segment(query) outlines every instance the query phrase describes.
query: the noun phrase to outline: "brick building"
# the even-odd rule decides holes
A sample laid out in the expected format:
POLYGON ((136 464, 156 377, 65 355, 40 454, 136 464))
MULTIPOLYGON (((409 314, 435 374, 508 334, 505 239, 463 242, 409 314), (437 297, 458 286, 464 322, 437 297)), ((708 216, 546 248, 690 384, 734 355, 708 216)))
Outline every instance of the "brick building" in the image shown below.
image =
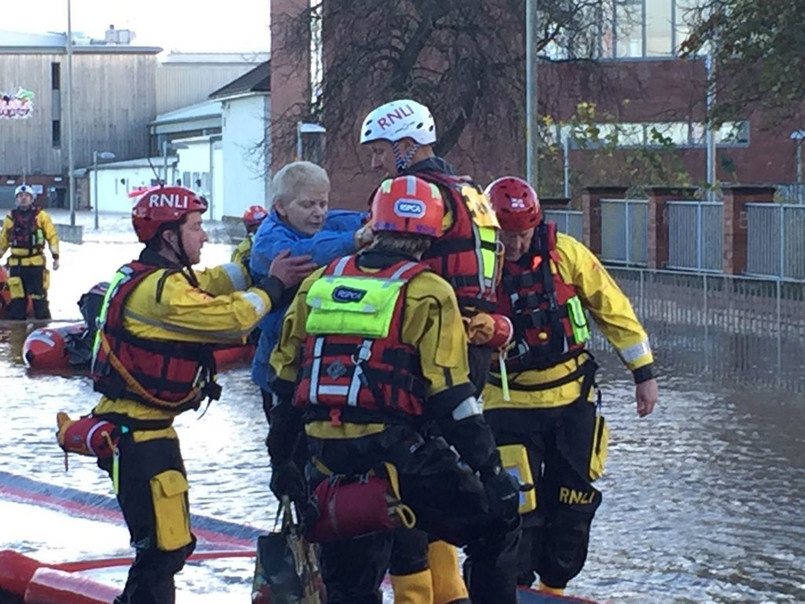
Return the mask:
MULTIPOLYGON (((586 140, 577 132, 568 137, 568 160, 573 199, 580 202, 583 187, 593 184, 633 185, 628 174, 613 175, 636 154, 661 147, 658 137, 668 143, 665 154, 674 158, 673 171, 683 173, 678 179, 694 186, 707 182, 707 154, 703 121, 707 92, 707 76, 704 57, 682 59, 677 55, 689 29, 690 11, 696 0, 631 0, 615 4, 588 49, 595 61, 562 61, 577 52, 571 40, 546 48, 538 67, 539 113, 553 121, 545 131, 546 143, 559 147, 553 160, 540 160, 541 193, 561 194, 564 158, 562 143, 581 102, 596 108, 592 123, 601 136, 615 142, 605 155, 597 142, 586 140)), ((288 21, 309 8, 309 0, 272 0, 272 120, 275 130, 287 133, 273 138, 273 171, 297 154, 292 128, 306 115, 317 77, 327 78, 328 47, 344 40, 329 40, 326 3, 320 56, 299 57, 299 44, 289 40, 288 21)), ((790 137, 792 131, 803 129, 805 123, 791 122, 771 126, 760 111, 752 111, 715 131, 717 181, 747 184, 788 184, 796 182, 796 143, 790 137)), ((480 128, 479 123, 471 120, 457 145, 446 155, 448 160, 483 184, 504 173, 526 173, 524 124, 517 132, 480 128)), ((368 103, 355 108, 354 136, 349 140, 327 140, 324 164, 333 179, 333 202, 341 206, 362 208, 379 177, 366 172, 367 159, 357 144, 359 122, 375 103, 368 103)), ((513 38, 522 42, 524 32, 513 32, 513 38)), ((680 184, 669 182, 639 184, 680 184)), ((523 89, 522 81, 513 89, 523 89)))

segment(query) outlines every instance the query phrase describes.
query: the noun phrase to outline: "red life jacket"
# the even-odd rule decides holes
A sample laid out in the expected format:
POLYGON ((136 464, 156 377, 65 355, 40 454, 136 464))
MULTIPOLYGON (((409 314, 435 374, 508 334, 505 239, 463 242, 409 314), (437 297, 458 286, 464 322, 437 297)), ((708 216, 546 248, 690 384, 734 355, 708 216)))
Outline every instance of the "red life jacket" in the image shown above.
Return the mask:
MULTIPOLYGON (((124 308, 129 295, 146 277, 159 270, 164 270, 155 294, 160 297, 164 280, 178 270, 164 269, 136 261, 120 268, 109 288, 100 314, 93 355, 92 371, 95 390, 114 400, 123 398, 134 400, 153 408, 178 413, 199 407, 204 398, 218 399, 222 388, 214 381, 216 371, 212 348, 206 344, 174 342, 141 338, 133 335, 123 327, 124 308)), ((192 283, 191 278, 182 273, 192 283)))
MULTIPOLYGON (((371 274, 360 270, 354 255, 335 260, 325 270, 321 278, 331 277, 332 299, 337 302, 344 295, 359 301, 366 293, 355 280, 344 280, 350 277, 402 283, 395 301, 388 330, 384 337, 370 337, 365 334, 331 333, 312 327, 309 317, 307 326, 309 334, 304 344, 299 383, 294 398, 294 405, 305 408, 307 421, 328 419, 336 426, 342 421, 358 423, 406 421, 422 415, 427 385, 422 375, 419 355, 414 347, 402 342, 403 313, 407 284, 414 277, 428 268, 419 262, 403 260, 371 274)), ((331 310, 324 321, 338 325, 342 310, 331 310)), ((370 317, 363 315, 364 320, 371 321, 370 317)), ((308 292, 308 304, 312 300, 308 292)))
POLYGON ((44 235, 43 231, 39 226, 37 220, 40 209, 37 207, 33 207, 25 210, 18 208, 13 209, 11 213, 13 221, 13 227, 10 239, 10 247, 26 249, 29 251, 29 255, 34 255, 42 253, 44 245, 44 235))
POLYGON ((454 289, 463 314, 472 315, 477 311, 492 312, 496 305, 496 287, 501 268, 501 257, 502 247, 499 242, 497 220, 482 191, 468 178, 435 171, 416 172, 416 176, 439 187, 453 215, 453 223, 440 238, 436 239, 423 257, 422 262, 448 281, 454 289), (496 227, 491 237, 482 238, 481 228, 492 228, 480 226, 488 216, 489 212, 496 227), (471 194, 476 200, 469 199, 471 194))
MULTIPOLYGON (((526 253, 518 262, 505 262, 499 292, 498 312, 511 318, 515 331, 515 346, 509 349, 506 358, 506 369, 511 374, 532 370, 545 369, 580 355, 585 347, 585 341, 577 342, 572 323, 574 313, 569 302, 578 296, 574 286, 563 281, 558 271, 551 273, 551 261, 558 264, 561 257, 555 252, 556 234, 556 224, 543 222, 536 228, 530 254, 526 253)), ((581 317, 575 316, 577 322, 582 321, 586 330, 586 320, 581 310, 581 317)), ((500 373, 499 363, 494 359, 492 371, 500 373)))

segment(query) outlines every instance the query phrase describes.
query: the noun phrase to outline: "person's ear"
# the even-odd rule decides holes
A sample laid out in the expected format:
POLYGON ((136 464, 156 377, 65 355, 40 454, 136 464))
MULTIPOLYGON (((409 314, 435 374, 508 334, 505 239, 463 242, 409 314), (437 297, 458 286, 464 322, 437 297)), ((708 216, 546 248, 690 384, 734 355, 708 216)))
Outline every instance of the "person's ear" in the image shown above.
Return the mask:
POLYGON ((287 218, 287 213, 286 208, 284 202, 279 198, 274 201, 274 208, 279 216, 282 218, 287 218))
POLYGON ((171 249, 175 248, 178 243, 178 233, 173 229, 166 229, 162 234, 163 244, 167 245, 171 249))

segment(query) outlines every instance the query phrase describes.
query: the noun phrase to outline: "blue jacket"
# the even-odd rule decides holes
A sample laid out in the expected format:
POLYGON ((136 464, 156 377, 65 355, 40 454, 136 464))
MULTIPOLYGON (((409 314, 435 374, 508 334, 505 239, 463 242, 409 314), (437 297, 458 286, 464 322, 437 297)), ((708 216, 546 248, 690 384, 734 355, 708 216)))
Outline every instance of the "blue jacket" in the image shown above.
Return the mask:
MULTIPOLYGON (((327 215, 322 230, 311 236, 300 232, 288 225, 273 211, 262 223, 254 237, 250 260, 250 271, 255 279, 259 279, 268 274, 269 267, 273 258, 284 250, 290 250, 292 256, 309 254, 317 265, 322 266, 339 257, 355 252, 354 233, 362 224, 367 216, 366 212, 359 212, 340 210, 331 210, 327 215)), ((278 342, 283 318, 287 309, 287 305, 275 308, 263 318, 259 325, 261 333, 252 366, 252 380, 264 390, 269 390, 268 383, 269 357, 278 342)))

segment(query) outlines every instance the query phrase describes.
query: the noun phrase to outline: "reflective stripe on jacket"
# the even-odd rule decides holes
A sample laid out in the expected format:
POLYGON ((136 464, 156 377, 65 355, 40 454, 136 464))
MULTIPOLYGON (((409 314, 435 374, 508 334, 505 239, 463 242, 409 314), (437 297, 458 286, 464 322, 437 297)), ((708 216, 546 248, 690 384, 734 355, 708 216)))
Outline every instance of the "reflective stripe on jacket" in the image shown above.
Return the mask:
MULTIPOLYGON (((556 241, 550 261, 552 269, 564 283, 573 288, 582 305, 631 371, 638 372, 650 369, 653 363, 653 356, 646 333, 636 316, 629 300, 595 255, 579 241, 562 233, 556 233, 556 241)), ((543 369, 530 369, 516 375, 509 374, 509 385, 514 381, 526 388, 522 389, 510 388, 510 401, 503 401, 501 386, 488 383, 483 394, 485 409, 504 408, 554 407, 568 404, 578 399, 581 395, 584 378, 581 367, 588 361, 589 355, 582 353, 543 369), (576 374, 572 381, 566 381, 570 374, 576 374)), ((532 263, 537 253, 532 246, 525 263, 532 263)), ((499 290, 501 302, 505 296, 501 285, 499 290)), ((500 381, 500 376, 493 372, 493 381, 500 381)))

